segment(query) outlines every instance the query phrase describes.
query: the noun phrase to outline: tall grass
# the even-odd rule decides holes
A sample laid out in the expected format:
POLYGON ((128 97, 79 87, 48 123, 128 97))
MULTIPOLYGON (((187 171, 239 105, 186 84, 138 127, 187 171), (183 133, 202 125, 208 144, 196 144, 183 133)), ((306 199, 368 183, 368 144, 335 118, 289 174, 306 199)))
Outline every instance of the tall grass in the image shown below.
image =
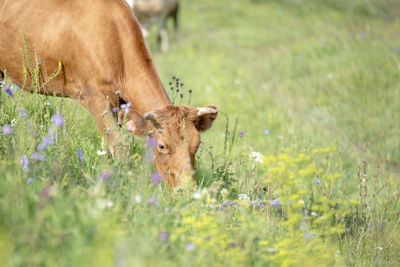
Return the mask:
MULTIPOLYGON (((195 266, 214 265, 239 266, 396 265, 400 258, 399 201, 400 132, 399 47, 399 24, 395 14, 399 4, 391 1, 249 1, 205 1, 182 1, 181 24, 178 42, 173 43, 168 54, 153 53, 156 66, 166 86, 174 74, 184 81, 184 87, 194 89, 190 95, 185 88, 183 99, 172 90, 176 104, 199 105, 216 104, 221 112, 213 128, 202 136, 202 142, 196 157, 196 186, 182 191, 172 191, 162 184, 151 183, 153 168, 145 159, 146 147, 140 139, 130 140, 131 154, 129 160, 119 161, 103 155, 99 134, 89 115, 79 104, 69 100, 25 93, 5 80, 0 91, 0 257, 2 265, 89 266, 195 266), (65 120, 61 124, 54 115, 62 115, 65 120), (46 140, 46 149, 37 149, 46 140)), ((35 77, 35 60, 32 60, 32 73, 26 77, 35 77)), ((41 86, 40 80, 29 85, 41 86)), ((150 47, 156 47, 151 38, 150 47)))

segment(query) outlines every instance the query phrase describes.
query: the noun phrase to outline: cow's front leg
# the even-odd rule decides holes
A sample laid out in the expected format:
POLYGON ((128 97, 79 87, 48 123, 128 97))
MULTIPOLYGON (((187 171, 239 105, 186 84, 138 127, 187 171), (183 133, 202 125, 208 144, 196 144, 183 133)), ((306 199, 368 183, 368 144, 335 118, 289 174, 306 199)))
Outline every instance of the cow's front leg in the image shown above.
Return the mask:
POLYGON ((99 95, 97 96, 91 96, 90 99, 81 100, 82 105, 89 111, 101 134, 103 138, 102 144, 105 145, 112 154, 120 157, 122 153, 121 137, 120 130, 117 124, 112 111, 108 102, 104 95, 99 95))

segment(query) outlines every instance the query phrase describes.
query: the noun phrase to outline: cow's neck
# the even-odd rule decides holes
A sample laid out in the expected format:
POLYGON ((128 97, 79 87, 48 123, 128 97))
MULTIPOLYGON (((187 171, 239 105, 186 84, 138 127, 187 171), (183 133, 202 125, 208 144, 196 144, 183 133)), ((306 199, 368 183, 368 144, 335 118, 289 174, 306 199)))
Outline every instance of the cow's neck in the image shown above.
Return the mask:
POLYGON ((142 114, 149 111, 153 110, 157 110, 165 107, 172 104, 171 103, 163 87, 155 69, 151 61, 147 62, 147 63, 135 68, 126 74, 125 93, 124 91, 123 97, 126 102, 131 102, 136 111, 142 114))
POLYGON ((153 63, 149 52, 146 46, 139 27, 137 23, 133 23, 131 27, 124 28, 130 33, 123 35, 125 39, 123 45, 124 52, 123 57, 124 79, 121 92, 121 97, 127 102, 131 102, 136 111, 142 114, 149 111, 163 108, 171 104, 167 94, 160 80, 153 63), (131 38, 126 38, 126 36, 131 36, 131 38))

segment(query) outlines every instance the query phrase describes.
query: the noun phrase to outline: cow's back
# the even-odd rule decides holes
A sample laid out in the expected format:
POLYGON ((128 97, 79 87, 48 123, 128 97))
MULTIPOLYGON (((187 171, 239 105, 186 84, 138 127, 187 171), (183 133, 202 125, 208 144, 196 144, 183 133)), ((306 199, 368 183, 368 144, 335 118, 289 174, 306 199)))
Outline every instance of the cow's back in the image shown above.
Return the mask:
MULTIPOLYGON (((35 51, 40 61, 42 71, 44 76, 49 75, 57 68, 59 60, 63 65, 63 74, 56 78, 50 85, 52 93, 67 95, 74 94, 72 87, 85 86, 85 81, 90 82, 94 79, 104 79, 96 82, 110 82, 122 72, 123 52, 124 46, 121 39, 121 29, 136 32, 141 32, 131 25, 136 25, 125 3, 121 0, 17 0, 2 0, 0 4, 0 69, 7 69, 7 73, 17 85, 22 83, 21 52, 23 45, 22 31, 25 35, 32 59, 35 51)), ((128 38, 135 38, 135 34, 131 34, 128 38)))

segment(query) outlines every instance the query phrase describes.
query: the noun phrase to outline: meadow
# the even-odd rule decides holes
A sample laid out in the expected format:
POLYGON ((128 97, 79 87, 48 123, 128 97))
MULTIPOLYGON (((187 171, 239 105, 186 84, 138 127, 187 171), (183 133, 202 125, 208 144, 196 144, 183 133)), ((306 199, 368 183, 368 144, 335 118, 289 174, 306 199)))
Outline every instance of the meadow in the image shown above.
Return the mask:
POLYGON ((3 81, 0 92, 0 266, 398 266, 400 261, 400 45, 399 2, 389 0, 208 0, 198 1, 182 0, 179 35, 167 54, 157 52, 154 34, 149 40, 155 64, 162 81, 175 104, 189 104, 193 106, 217 105, 220 113, 213 127, 202 135, 202 142, 196 156, 196 185, 182 190, 171 190, 156 179, 154 167, 146 159, 147 141, 126 136, 124 142, 130 146, 131 158, 121 161, 103 154, 99 133, 88 112, 73 100, 24 93, 8 80, 3 81), (174 75, 184 84, 178 93, 168 87, 174 75))

